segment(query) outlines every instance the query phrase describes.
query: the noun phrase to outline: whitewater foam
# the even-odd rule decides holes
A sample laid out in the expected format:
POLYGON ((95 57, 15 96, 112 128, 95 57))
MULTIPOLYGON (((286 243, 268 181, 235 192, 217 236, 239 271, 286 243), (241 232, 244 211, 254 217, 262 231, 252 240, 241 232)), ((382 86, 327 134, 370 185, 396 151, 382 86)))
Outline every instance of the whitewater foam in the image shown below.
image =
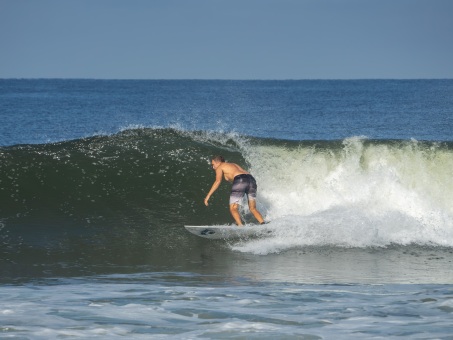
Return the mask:
POLYGON ((352 247, 383 246, 391 244, 421 244, 453 246, 453 208, 451 204, 453 193, 453 184, 450 171, 453 167, 453 153, 449 148, 436 144, 428 144, 415 141, 397 142, 375 142, 356 137, 339 142, 325 145, 320 144, 254 145, 244 153, 259 184, 259 206, 265 213, 267 219, 272 220, 276 230, 272 239, 261 240, 238 246, 237 249, 262 254, 277 252, 294 247, 310 245, 332 245, 352 247))

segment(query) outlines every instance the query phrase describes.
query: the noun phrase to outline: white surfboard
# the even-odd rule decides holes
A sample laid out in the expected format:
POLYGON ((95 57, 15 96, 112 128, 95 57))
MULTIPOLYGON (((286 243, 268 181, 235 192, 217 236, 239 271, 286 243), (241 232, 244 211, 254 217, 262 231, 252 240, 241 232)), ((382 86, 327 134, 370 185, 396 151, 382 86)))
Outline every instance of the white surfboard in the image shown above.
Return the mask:
POLYGON ((187 230, 191 233, 198 236, 210 239, 228 239, 245 238, 265 236, 271 234, 272 232, 269 228, 264 225, 248 225, 240 227, 233 225, 226 225, 204 226, 190 226, 186 225, 185 228, 187 230))

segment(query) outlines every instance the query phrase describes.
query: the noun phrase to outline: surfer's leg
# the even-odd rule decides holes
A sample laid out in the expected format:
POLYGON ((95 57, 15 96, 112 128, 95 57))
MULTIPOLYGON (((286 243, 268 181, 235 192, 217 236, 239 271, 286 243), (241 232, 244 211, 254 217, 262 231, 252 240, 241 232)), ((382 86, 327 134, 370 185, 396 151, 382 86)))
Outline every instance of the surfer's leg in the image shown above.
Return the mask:
POLYGON ((238 226, 242 226, 242 223, 240 215, 238 211, 238 206, 240 206, 236 203, 232 203, 234 204, 230 204, 230 210, 231 214, 233 217, 235 221, 238 226))
POLYGON ((249 209, 250 211, 260 224, 264 224, 264 220, 260 212, 258 211, 256 207, 256 203, 255 199, 250 199, 250 197, 248 201, 249 209))
POLYGON ((248 202, 249 209, 250 211, 260 224, 264 224, 264 220, 261 214, 257 209, 256 206, 257 186, 256 181, 253 176, 249 175, 249 183, 247 188, 246 191, 248 202))

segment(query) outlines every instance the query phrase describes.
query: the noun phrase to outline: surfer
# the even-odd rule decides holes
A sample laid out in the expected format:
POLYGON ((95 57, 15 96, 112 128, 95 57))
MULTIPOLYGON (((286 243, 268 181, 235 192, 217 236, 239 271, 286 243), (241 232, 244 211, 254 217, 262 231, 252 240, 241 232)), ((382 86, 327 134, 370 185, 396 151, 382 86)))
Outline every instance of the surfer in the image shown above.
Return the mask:
POLYGON ((261 214, 256 207, 256 199, 257 185, 253 176, 238 165, 234 163, 227 163, 222 156, 216 156, 211 159, 212 168, 216 173, 216 178, 211 188, 204 201, 205 205, 208 206, 208 202, 212 194, 217 190, 221 183, 223 176, 227 181, 232 182, 232 186, 229 203, 230 211, 237 225, 242 226, 243 225, 238 211, 238 207, 243 196, 247 194, 249 210, 260 224, 265 224, 264 220, 261 214))

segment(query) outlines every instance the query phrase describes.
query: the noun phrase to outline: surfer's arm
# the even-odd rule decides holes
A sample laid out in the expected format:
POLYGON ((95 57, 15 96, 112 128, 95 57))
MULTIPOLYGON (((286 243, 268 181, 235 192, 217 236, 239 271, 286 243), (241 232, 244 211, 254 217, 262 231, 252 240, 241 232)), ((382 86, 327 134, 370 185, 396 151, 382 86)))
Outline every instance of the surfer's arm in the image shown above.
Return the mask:
POLYGON ((221 183, 222 182, 223 172, 220 168, 220 167, 216 169, 216 177, 215 181, 212 186, 204 201, 205 205, 208 206, 208 201, 212 194, 217 190, 221 183))

